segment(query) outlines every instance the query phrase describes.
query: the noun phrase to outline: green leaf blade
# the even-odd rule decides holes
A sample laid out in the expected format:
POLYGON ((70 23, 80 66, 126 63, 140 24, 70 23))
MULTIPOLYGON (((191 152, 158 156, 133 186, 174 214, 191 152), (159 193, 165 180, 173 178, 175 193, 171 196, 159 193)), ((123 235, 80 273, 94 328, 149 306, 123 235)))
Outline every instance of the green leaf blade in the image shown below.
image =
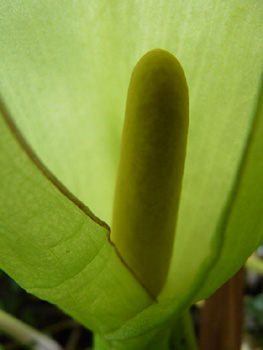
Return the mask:
POLYGON ((53 184, 50 179, 52 175, 37 162, 37 158, 32 159, 33 153, 23 141, 22 137, 11 121, 1 116, 0 121, 1 143, 0 160, 2 165, 0 183, 0 220, 1 224, 0 247, 0 266, 18 282, 23 288, 39 297, 55 304, 91 329, 104 332, 118 328, 121 324, 145 307, 152 303, 151 299, 122 262, 109 240, 109 232, 107 226, 94 217, 92 213, 78 201, 53 177, 53 184))

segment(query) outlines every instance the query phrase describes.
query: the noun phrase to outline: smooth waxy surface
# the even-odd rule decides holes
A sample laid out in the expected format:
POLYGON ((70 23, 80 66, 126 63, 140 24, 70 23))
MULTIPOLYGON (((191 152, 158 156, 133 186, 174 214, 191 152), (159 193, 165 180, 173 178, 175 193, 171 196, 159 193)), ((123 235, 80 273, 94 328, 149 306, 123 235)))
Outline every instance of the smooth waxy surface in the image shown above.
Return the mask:
POLYGON ((155 296, 159 293, 164 283, 169 266, 172 251, 185 157, 188 126, 188 90, 183 70, 176 58, 167 51, 156 49, 145 54, 137 64, 132 74, 128 92, 125 119, 123 130, 120 160, 116 187, 111 237, 122 257, 142 283, 155 296))

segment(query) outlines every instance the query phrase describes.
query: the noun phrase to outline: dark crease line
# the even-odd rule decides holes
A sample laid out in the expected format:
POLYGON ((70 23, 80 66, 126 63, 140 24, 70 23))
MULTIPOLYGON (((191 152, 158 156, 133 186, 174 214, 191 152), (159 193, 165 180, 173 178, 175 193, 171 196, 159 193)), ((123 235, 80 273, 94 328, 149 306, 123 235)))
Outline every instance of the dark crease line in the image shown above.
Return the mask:
POLYGON ((108 224, 101 220, 96 216, 92 212, 89 208, 69 191, 48 169, 38 157, 35 153, 22 134, 19 129, 16 125, 0 94, 0 111, 2 112, 2 116, 5 122, 17 141, 21 146, 24 151, 32 162, 43 175, 68 199, 82 211, 91 219, 96 223, 107 230, 107 237, 108 241, 112 246, 115 250, 116 253, 123 264, 132 275, 138 283, 146 292, 153 302, 157 303, 158 301, 146 287, 138 278, 133 270, 129 266, 125 261, 119 252, 115 244, 111 241, 110 236, 111 229, 108 224))
POLYGON ((31 147, 27 142, 17 126, 16 125, 10 113, 3 100, 0 95, 0 109, 2 113, 3 118, 11 132, 15 137, 15 138, 29 158, 32 162, 50 182, 66 197, 81 210, 91 219, 102 227, 106 228, 110 233, 110 227, 103 221, 93 214, 91 210, 82 202, 69 191, 43 163, 35 153, 31 147))
POLYGON ((158 303, 158 300, 144 284, 137 276, 136 274, 129 266, 123 258, 118 250, 118 249, 114 243, 114 241, 113 243, 109 237, 109 242, 113 247, 115 249, 116 253, 121 261, 130 272, 136 280, 142 287, 155 304, 158 303))
MULTIPOLYGON (((261 80, 259 87, 259 93, 254 112, 254 116, 251 125, 243 151, 238 167, 235 177, 235 180, 224 208, 218 226, 216 230, 220 232, 218 241, 218 249, 216 253, 213 258, 213 260, 209 267, 204 272, 202 275, 210 276, 210 274, 216 266, 219 261, 223 251, 225 240, 225 235, 228 224, 231 216, 234 209, 236 200, 238 195, 243 177, 244 170, 246 166, 249 157, 249 153, 253 139, 254 134, 260 117, 260 111, 262 102, 263 92, 263 74, 261 80)), ((194 297, 199 293, 202 288, 202 284, 199 284, 199 286, 196 290, 194 297)))

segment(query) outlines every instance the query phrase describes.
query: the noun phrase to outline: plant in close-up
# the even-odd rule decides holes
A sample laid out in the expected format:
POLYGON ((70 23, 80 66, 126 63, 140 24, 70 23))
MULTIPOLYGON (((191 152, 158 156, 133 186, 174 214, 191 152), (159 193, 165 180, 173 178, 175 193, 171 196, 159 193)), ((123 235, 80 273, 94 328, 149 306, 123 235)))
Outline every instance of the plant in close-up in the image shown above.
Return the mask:
MULTIPOLYGON (((94 333, 94 350, 197 349, 188 313, 191 305, 210 296, 239 270, 263 241, 263 90, 262 86, 263 6, 260 1, 165 1, 44 1, 4 1, 0 4, 0 135, 0 267, 28 292, 55 305, 94 333)), ((0 310, 0 327, 13 334, 20 329, 12 317, 0 310)), ((44 346, 56 347, 51 340, 43 337, 44 346)), ((24 337, 34 331, 21 327, 24 337)))

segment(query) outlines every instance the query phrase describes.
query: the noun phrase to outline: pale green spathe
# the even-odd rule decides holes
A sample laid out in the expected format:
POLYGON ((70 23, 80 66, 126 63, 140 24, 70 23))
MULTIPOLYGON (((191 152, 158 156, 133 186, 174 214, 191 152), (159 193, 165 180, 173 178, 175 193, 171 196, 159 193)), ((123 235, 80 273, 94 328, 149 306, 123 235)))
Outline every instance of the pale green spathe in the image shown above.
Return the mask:
POLYGON ((109 229, 106 224, 100 221, 80 202, 76 199, 48 172, 34 155, 6 114, 0 117, 0 137, 1 141, 0 156, 1 167, 0 184, 0 201, 1 223, 0 248, 1 246, 0 266, 28 291, 59 306, 89 328, 101 332, 107 332, 116 328, 117 322, 120 327, 127 317, 128 313, 133 317, 136 313, 136 303, 139 311, 152 303, 151 299, 120 260, 116 253, 114 248, 109 242, 109 229), (107 308, 105 303, 107 299, 107 308))
MULTIPOLYGON (((1 50, 0 63, 0 92, 21 132, 44 163, 66 187, 86 204, 98 216, 110 224, 110 220, 126 94, 131 71, 138 59, 149 50, 159 47, 169 51, 177 57, 184 68, 189 87, 190 101, 190 127, 184 180, 173 257, 169 276, 162 295, 162 301, 140 313, 118 329, 123 320, 129 318, 150 303, 140 286, 133 284, 142 299, 127 314, 105 324, 98 308, 98 289, 90 290, 90 305, 85 304, 89 326, 96 320, 94 328, 116 329, 116 333, 106 334, 117 343, 121 343, 120 339, 133 338, 136 345, 136 336, 148 331, 149 317, 153 327, 172 316, 176 310, 210 293, 238 269, 235 260, 241 264, 263 239, 261 165, 254 163, 262 149, 262 124, 255 128, 260 81, 262 72, 263 32, 263 4, 253 0, 218 2, 213 0, 203 1, 117 1, 107 2, 100 0, 91 2, 45 1, 12 2, 3 0, 0 6, 1 50), (231 215, 225 212, 231 208, 231 215), (235 243, 235 253, 231 248, 235 243), (251 134, 253 142, 247 137, 251 134)), ((1 189, 1 204, 5 211, 0 211, 1 238, 0 251, 1 267, 12 275, 24 287, 43 297, 37 278, 32 279, 32 265, 41 270, 45 282, 51 278, 49 261, 41 260, 31 247, 39 242, 46 247, 64 236, 64 199, 56 202, 57 215, 50 220, 55 230, 36 231, 30 239, 30 246, 24 244, 28 232, 20 229, 26 214, 29 226, 40 225, 43 219, 35 209, 35 195, 28 195, 34 178, 30 169, 27 176, 20 175, 28 170, 12 160, 24 152, 3 126, 1 140, 1 159, 10 162, 11 169, 17 167, 19 171, 14 174, 1 164, 0 174, 10 185, 1 189), (16 200, 14 187, 25 193, 26 203, 16 200), (5 204, 14 201, 7 217, 5 204)), ((87 240, 97 242, 91 257, 95 259, 104 241, 105 256, 113 251, 105 237, 107 230, 84 216, 85 238, 70 244, 76 253, 87 240)), ((51 301, 62 293, 60 287, 61 273, 52 273, 52 284, 45 297, 51 301)), ((121 285, 132 278, 115 256, 114 278, 121 285)), ((71 275, 79 271, 78 285, 84 281, 81 273, 89 256, 75 265, 68 259, 67 267, 71 275)), ((55 190, 47 179, 38 198, 47 197, 55 190)), ((80 232, 78 214, 74 214, 69 226, 80 232)), ((41 202, 41 212, 48 213, 54 207, 41 202)), ((72 313, 70 298, 63 297, 63 305, 72 313)), ((54 257, 59 260, 64 257, 64 250, 58 249, 54 257)), ((112 296, 105 297, 102 308, 110 306, 112 296)), ((73 294, 77 279, 67 293, 73 294)), ((27 158, 29 169, 33 166, 27 158)), ((78 317, 83 318, 79 308, 78 317)), ((113 303, 112 310, 119 306, 113 303)))

